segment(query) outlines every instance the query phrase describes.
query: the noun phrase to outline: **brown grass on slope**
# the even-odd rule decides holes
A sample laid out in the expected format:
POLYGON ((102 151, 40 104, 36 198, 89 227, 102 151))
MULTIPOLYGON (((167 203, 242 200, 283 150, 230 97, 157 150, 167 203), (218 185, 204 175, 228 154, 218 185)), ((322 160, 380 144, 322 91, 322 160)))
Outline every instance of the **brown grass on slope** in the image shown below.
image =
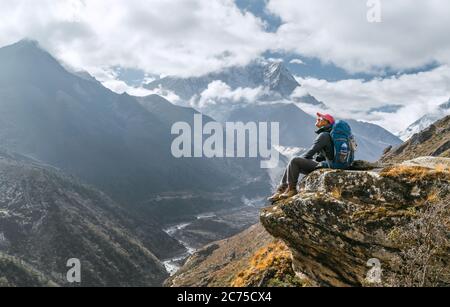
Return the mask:
POLYGON ((399 147, 392 150, 380 159, 383 162, 394 163, 412 159, 423 156, 450 157, 450 116, 447 116, 432 125, 428 128, 414 136, 399 147))
POLYGON ((427 180, 445 180, 450 181, 450 169, 445 166, 438 165, 435 169, 431 169, 426 167, 416 166, 410 166, 396 165, 398 166, 389 167, 383 170, 380 174, 381 176, 391 178, 408 178, 412 181, 427 180))
POLYGON ((237 287, 301 287, 310 285, 307 280, 298 278, 292 268, 292 256, 288 247, 280 241, 275 241, 260 249, 253 255, 246 269, 240 272, 232 282, 230 286, 237 287))

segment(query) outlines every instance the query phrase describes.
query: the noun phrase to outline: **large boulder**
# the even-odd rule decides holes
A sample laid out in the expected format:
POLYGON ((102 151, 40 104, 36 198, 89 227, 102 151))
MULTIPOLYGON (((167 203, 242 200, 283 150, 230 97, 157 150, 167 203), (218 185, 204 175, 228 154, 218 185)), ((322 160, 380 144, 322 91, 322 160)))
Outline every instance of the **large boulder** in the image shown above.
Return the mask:
MULTIPOLYGON (((300 193, 292 199, 279 202, 272 206, 263 210, 260 217, 262 224, 269 233, 285 242, 292 251, 294 270, 305 274, 319 285, 330 286, 362 286, 374 280, 367 279, 371 264, 379 264, 384 276, 393 276, 397 273, 399 260, 403 258, 401 242, 395 239, 394 234, 408 225, 425 210, 435 205, 449 203, 450 159, 427 157, 392 166, 379 171, 354 171, 320 170, 306 177, 301 184, 300 193)), ((449 280, 439 280, 438 284, 447 283, 449 280)))

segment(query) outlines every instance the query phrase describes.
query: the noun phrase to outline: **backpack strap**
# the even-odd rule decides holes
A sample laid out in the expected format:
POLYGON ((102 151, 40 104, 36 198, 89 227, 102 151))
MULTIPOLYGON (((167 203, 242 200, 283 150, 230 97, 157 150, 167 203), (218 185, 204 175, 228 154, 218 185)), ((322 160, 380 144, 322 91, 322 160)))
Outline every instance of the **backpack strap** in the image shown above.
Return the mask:
MULTIPOLYGON (((329 169, 333 168, 332 165, 333 167, 333 162, 330 160, 329 159, 327 155, 326 156, 326 152, 323 148, 322 152, 321 152, 324 157, 325 157, 326 161, 325 163, 327 164, 327 168, 331 168, 329 169)), ((321 162, 322 167, 324 163, 325 162, 321 162)))

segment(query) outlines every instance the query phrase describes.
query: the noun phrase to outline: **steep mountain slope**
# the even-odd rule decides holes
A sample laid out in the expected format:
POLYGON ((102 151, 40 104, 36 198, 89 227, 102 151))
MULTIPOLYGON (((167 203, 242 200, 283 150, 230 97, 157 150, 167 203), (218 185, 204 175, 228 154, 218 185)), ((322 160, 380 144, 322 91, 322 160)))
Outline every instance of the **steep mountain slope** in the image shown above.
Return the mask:
MULTIPOLYGON (((210 180, 209 186, 218 180, 214 177, 222 172, 228 174, 230 178, 234 178, 234 182, 229 186, 215 183, 212 191, 202 187, 194 190, 189 190, 189 182, 196 178, 190 178, 184 174, 180 178, 186 182, 186 188, 160 193, 155 197, 149 198, 142 202, 139 207, 140 212, 145 211, 158 220, 166 224, 170 224, 189 221, 189 215, 197 215, 203 212, 210 212, 226 208, 230 209, 244 205, 241 198, 252 199, 261 197, 270 186, 266 172, 260 168, 260 159, 233 158, 197 159, 182 159, 185 168, 204 176, 203 180, 210 180), (210 174, 214 170, 221 170, 216 174, 210 174)), ((159 96, 152 95, 137 99, 142 106, 160 120, 165 123, 185 122, 194 128, 194 114, 200 113, 192 108, 176 106, 159 96)), ((203 125, 214 120, 207 116, 202 116, 203 125)), ((208 137, 204 136, 203 141, 208 137)))
POLYGON ((292 256, 287 246, 280 241, 275 239, 265 231, 261 224, 258 224, 231 238, 210 244, 195 253, 179 271, 165 282, 165 286, 174 287, 274 287, 308 286, 313 284, 304 276, 297 275, 292 268, 292 256))
MULTIPOLYGON (((199 114, 199 112, 189 107, 184 107, 176 106, 160 96, 156 95, 148 95, 150 96, 136 98, 141 105, 152 114, 156 116, 161 122, 170 123, 177 123, 175 122, 190 120, 187 122, 192 123, 194 114, 199 114)), ((207 122, 211 121, 212 119, 205 116, 203 120, 207 122)))
POLYGON ((450 98, 448 101, 440 105, 438 109, 434 112, 425 115, 412 124, 404 131, 399 134, 400 138, 405 141, 409 139, 415 134, 420 132, 424 130, 437 121, 446 115, 450 115, 450 98))
POLYGON ((270 104, 258 106, 256 105, 252 105, 241 107, 233 111, 227 119, 227 121, 238 122, 238 121, 247 122, 276 122, 280 123, 280 145, 285 146, 308 148, 311 144, 315 137, 315 119, 293 104, 270 104))
POLYGON ((58 285, 50 280, 43 274, 30 266, 23 261, 14 257, 10 256, 0 253, 0 270, 1 274, 0 279, 0 287, 53 287, 58 285))
POLYGON ((120 206, 100 192, 60 173, 54 169, 31 163, 26 159, 19 160, 7 154, 0 154, 0 252, 1 282, 7 285, 40 285, 54 283, 65 286, 70 286, 65 279, 67 270, 66 263, 70 258, 78 258, 81 262, 81 286, 158 286, 168 276, 162 264, 151 250, 167 251, 182 248, 176 242, 153 226, 143 221, 132 219, 124 213, 120 206))
POLYGON ((412 138, 400 146, 387 153, 381 160, 385 162, 396 162, 405 160, 420 156, 431 156, 450 157, 450 116, 448 116, 436 122, 424 130, 412 136, 412 138))
POLYGON ((201 249, 194 254, 177 274, 166 281, 166 285, 177 287, 183 286, 198 287, 230 286, 232 282, 239 272, 246 268, 251 257, 255 251, 272 242, 273 238, 266 232, 260 224, 251 227, 247 230, 231 238, 213 243, 201 249))
POLYGON ((300 85, 285 66, 282 62, 269 63, 265 70, 264 77, 265 83, 271 91, 274 91, 281 94, 282 97, 289 97, 297 87, 300 87, 300 85))

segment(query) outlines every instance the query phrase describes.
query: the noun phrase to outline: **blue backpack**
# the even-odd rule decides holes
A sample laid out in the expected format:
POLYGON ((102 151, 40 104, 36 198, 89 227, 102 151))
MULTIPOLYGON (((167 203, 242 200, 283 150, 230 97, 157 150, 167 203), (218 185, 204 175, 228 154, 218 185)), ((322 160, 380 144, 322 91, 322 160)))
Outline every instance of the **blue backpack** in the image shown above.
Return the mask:
POLYGON ((350 167, 354 160, 355 153, 357 145, 350 126, 347 122, 340 120, 335 123, 331 132, 330 133, 333 142, 334 150, 334 161, 327 161, 330 168, 337 169, 346 169, 350 167))

